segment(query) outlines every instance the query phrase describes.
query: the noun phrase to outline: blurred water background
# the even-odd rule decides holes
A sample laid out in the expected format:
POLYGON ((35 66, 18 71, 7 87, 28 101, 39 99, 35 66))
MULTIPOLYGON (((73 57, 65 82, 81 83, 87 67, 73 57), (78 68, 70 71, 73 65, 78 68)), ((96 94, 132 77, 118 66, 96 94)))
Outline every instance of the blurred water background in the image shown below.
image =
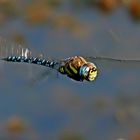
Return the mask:
MULTIPOLYGON (((102 61, 95 61, 99 71, 97 79, 93 82, 76 82, 71 80, 67 77, 58 74, 54 71, 47 76, 40 78, 41 74, 49 70, 43 67, 25 64, 17 64, 0 62, 0 140, 140 140, 140 63, 125 63, 102 61)), ((135 0, 27 0, 0 0, 0 36, 6 39, 30 48, 35 51, 37 55, 43 54, 47 58, 51 58, 57 60, 76 55, 109 57, 121 59, 136 59, 140 60, 140 38, 140 2, 135 0)), ((12 46, 9 43, 9 48, 12 46)))

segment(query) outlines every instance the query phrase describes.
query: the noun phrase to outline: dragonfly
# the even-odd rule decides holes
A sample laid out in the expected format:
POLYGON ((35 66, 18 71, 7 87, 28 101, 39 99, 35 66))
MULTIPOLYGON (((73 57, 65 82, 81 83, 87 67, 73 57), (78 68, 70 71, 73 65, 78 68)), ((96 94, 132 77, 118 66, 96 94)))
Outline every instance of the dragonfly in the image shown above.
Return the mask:
POLYGON ((94 64, 98 62, 99 63, 103 61, 110 62, 117 62, 121 63, 128 62, 140 62, 140 60, 130 60, 118 59, 106 57, 98 57, 90 56, 92 57, 86 56, 73 56, 60 60, 49 60, 47 59, 34 56, 31 55, 31 51, 27 48, 23 48, 22 45, 18 45, 19 46, 17 47, 14 47, 17 46, 17 45, 12 45, 11 50, 9 55, 8 51, 10 51, 6 48, 8 47, 12 44, 9 43, 7 43, 7 41, 1 38, 0 41, 0 46, 1 44, 0 50, 1 48, 1 53, 2 55, 4 51, 6 55, 5 56, 0 58, 1 60, 9 62, 18 63, 25 63, 38 65, 43 66, 47 68, 50 68, 57 71, 58 72, 63 75, 65 75, 71 79, 82 82, 85 80, 90 82, 95 80, 98 75, 98 73, 99 69, 97 64, 94 64))

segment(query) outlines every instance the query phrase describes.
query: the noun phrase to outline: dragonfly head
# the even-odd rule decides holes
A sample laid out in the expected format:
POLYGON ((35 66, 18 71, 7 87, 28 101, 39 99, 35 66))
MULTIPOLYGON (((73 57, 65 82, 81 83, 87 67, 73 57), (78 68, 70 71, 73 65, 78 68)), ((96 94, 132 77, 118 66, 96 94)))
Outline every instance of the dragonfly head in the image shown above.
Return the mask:
POLYGON ((80 67, 79 75, 84 79, 86 79, 88 81, 92 81, 96 78, 97 74, 97 69, 95 65, 93 63, 89 62, 85 64, 80 67))

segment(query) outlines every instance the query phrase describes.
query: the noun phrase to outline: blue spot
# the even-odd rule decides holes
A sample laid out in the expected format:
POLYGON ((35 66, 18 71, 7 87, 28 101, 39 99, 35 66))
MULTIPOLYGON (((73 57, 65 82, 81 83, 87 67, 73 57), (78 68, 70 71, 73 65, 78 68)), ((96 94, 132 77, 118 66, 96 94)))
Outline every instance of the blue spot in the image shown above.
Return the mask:
POLYGON ((46 60, 44 60, 46 59, 42 60, 42 65, 46 65, 46 60))

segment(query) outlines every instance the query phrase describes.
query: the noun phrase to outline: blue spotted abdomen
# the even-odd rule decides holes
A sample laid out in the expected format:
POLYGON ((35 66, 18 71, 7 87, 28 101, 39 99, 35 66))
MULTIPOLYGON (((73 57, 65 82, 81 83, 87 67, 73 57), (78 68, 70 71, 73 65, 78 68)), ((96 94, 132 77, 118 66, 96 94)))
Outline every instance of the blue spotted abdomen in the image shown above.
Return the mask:
POLYGON ((54 68, 54 65, 55 67, 58 63, 58 62, 46 60, 47 59, 41 59, 36 57, 32 57, 18 56, 8 56, 8 57, 1 59, 9 62, 13 62, 26 63, 35 64, 49 67, 54 68))

